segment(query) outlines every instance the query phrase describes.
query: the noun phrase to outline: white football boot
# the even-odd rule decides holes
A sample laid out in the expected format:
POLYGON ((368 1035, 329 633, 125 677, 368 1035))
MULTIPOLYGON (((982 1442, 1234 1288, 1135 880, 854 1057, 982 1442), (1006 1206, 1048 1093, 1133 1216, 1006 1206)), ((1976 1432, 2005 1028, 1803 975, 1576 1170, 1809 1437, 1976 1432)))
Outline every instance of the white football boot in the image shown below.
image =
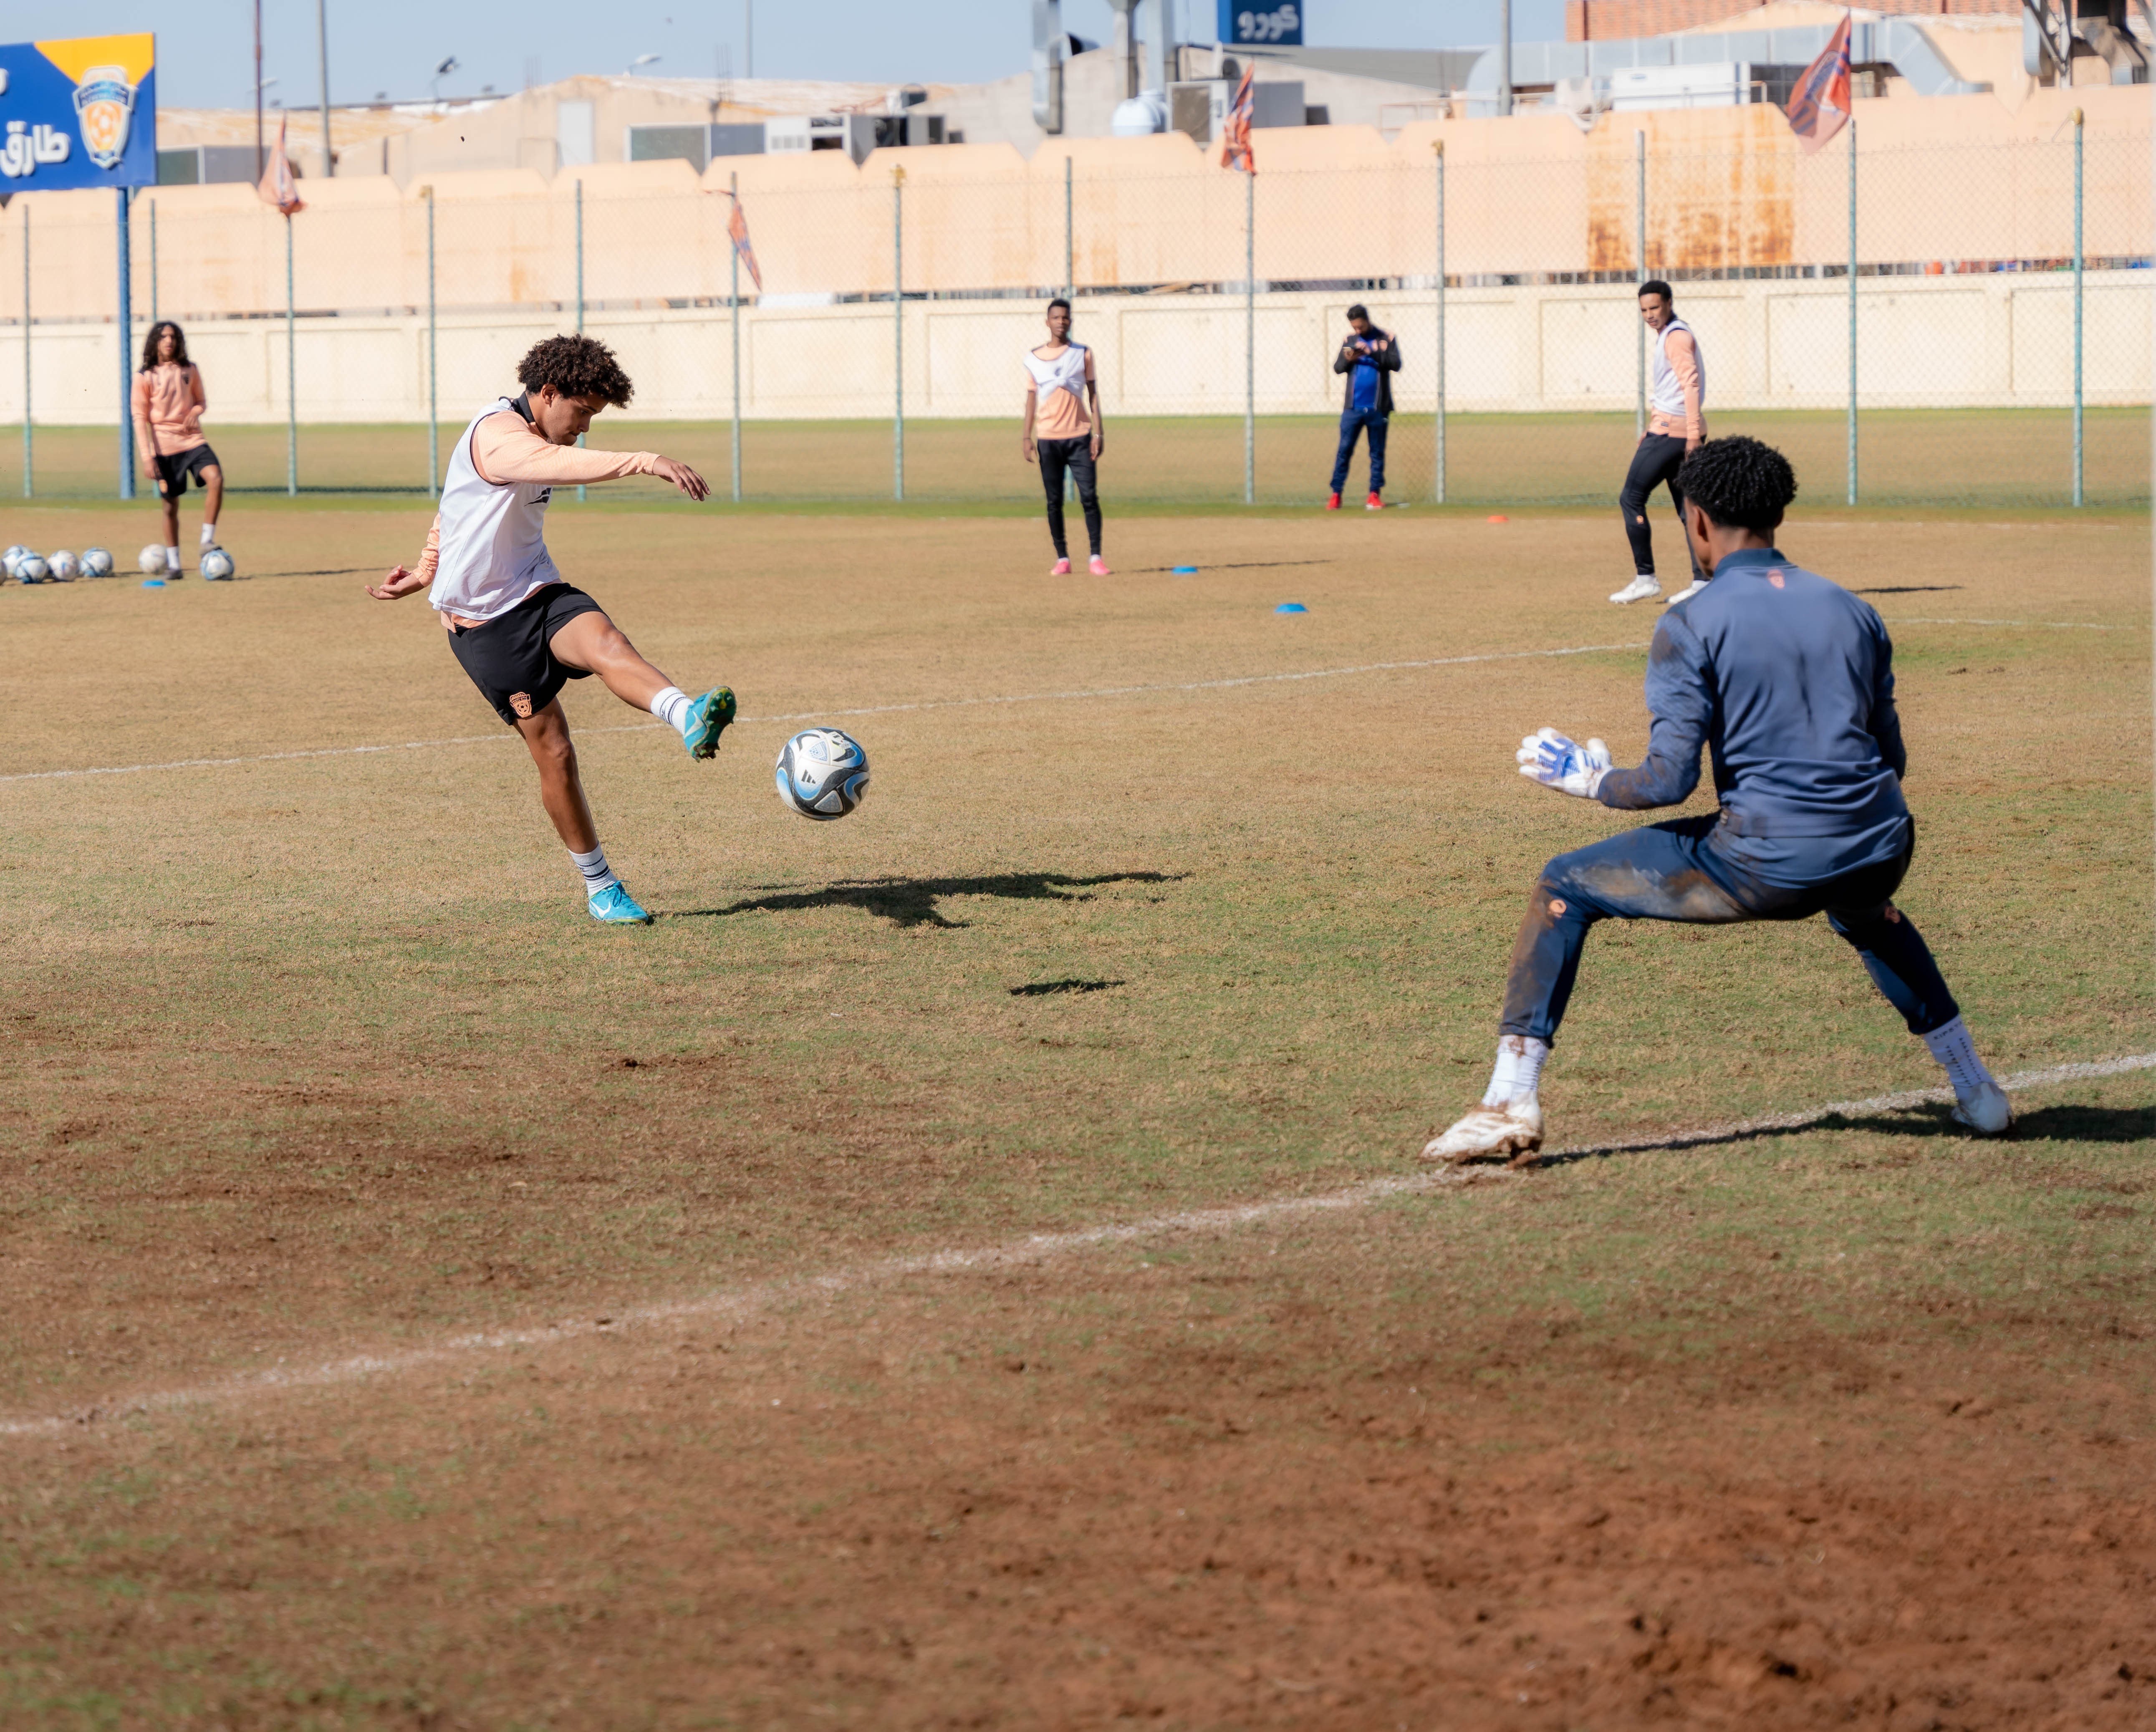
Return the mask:
POLYGON ((1533 1152, 1540 1148, 1543 1133, 1543 1116, 1537 1101, 1515 1101, 1502 1108, 1479 1106, 1424 1146, 1420 1157, 1425 1160, 1457 1162, 1512 1157, 1533 1152))
POLYGON ((1666 599, 1665 605, 1673 605, 1690 599, 1703 593, 1707 586, 1707 580, 1696 575, 1687 587, 1666 599))
POLYGON ((1612 603, 1625 605, 1659 596, 1662 593, 1658 578, 1652 574, 1637 576, 1625 588, 1610 594, 1609 599, 1612 603))
POLYGON ((2014 1114, 2009 1097, 1989 1079, 1972 1095, 1958 1100, 1951 1113, 1953 1119, 1982 1137, 2002 1135, 2013 1124, 2014 1114))

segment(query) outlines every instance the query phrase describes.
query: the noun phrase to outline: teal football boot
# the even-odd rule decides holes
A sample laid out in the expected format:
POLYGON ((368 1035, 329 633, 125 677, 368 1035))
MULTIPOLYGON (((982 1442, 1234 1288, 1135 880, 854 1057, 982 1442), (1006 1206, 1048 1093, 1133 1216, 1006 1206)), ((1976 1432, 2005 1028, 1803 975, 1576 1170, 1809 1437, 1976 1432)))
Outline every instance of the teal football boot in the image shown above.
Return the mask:
POLYGON ((617 882, 590 897, 587 907, 593 918, 603 923, 650 924, 654 917, 632 898, 624 886, 617 882))
POLYGON ((707 760, 717 755, 720 735, 736 719, 737 701, 731 689, 723 686, 711 689, 691 704, 684 737, 685 749, 693 759, 707 760))

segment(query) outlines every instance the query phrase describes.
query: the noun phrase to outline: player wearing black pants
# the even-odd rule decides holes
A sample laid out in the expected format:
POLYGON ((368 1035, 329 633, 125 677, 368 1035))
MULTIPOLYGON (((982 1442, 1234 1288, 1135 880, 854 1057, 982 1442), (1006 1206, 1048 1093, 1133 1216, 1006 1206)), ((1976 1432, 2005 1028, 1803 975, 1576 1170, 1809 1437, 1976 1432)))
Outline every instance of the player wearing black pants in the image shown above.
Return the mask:
POLYGON ((1111 574, 1102 556, 1102 517, 1097 498, 1096 467, 1104 447, 1097 378, 1092 351, 1070 338, 1072 315, 1070 301, 1060 296, 1050 301, 1046 312, 1047 341, 1023 358, 1027 383, 1021 418, 1021 455, 1025 462, 1038 462, 1046 499, 1046 515, 1056 558, 1050 575, 1059 578, 1072 573, 1065 527, 1064 496, 1066 477, 1076 485, 1089 535, 1091 575, 1101 578, 1111 574))
POLYGON ((1102 518, 1097 498, 1096 465, 1091 450, 1091 435, 1058 439, 1037 439, 1034 442, 1045 496, 1048 526, 1058 561, 1069 559, 1064 513, 1065 480, 1066 470, 1075 483, 1086 524, 1091 557, 1100 558, 1102 542, 1102 518))
POLYGON ((1683 436, 1648 433, 1639 442, 1619 499, 1638 576, 1652 578, 1656 572, 1646 507, 1656 488, 1666 484, 1676 511, 1681 537, 1684 532, 1684 498, 1676 477, 1687 454, 1687 442, 1683 436))

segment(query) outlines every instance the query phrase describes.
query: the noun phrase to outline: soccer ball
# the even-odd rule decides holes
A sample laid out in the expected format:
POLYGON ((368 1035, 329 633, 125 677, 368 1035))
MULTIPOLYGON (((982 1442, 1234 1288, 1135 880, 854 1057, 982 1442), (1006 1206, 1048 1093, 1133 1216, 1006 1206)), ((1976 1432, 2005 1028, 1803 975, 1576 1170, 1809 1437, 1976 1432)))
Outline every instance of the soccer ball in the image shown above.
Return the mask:
POLYGON ((0 569, 4 569, 8 576, 13 577, 16 563, 31 550, 20 544, 8 546, 0 555, 0 569))
POLYGON ((110 552, 101 547, 93 547, 85 549, 80 558, 81 574, 86 578, 109 578, 114 573, 114 561, 110 552))
POLYGON ((48 563, 49 577, 53 581, 67 582, 74 580, 80 573, 80 566, 76 556, 69 550, 61 549, 50 555, 48 563))
POLYGON ((33 584, 46 581, 50 573, 46 560, 34 552, 28 552, 16 562, 15 573, 18 583, 33 584))
POLYGON ((856 809, 870 784, 869 763, 862 747, 848 735, 833 727, 814 727, 797 733, 783 745, 775 764, 776 785, 782 803, 804 817, 820 821, 836 820, 856 809))
POLYGON ((153 543, 145 545, 138 557, 138 568, 145 575, 157 577, 164 575, 167 570, 166 552, 162 544, 153 543))
POLYGON ((203 552, 200 558, 198 568, 201 575, 205 580, 230 580, 234 577, 235 563, 228 552, 218 547, 213 547, 203 552))

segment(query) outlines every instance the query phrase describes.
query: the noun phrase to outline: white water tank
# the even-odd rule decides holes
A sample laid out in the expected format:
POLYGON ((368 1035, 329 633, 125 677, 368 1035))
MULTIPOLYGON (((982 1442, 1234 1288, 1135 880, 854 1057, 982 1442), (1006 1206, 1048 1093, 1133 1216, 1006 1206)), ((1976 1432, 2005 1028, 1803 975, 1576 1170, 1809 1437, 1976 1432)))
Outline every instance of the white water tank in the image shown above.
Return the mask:
POLYGON ((1118 104, 1111 118, 1111 133, 1116 136, 1143 136, 1168 131, 1168 104, 1163 90, 1146 90, 1118 104))

